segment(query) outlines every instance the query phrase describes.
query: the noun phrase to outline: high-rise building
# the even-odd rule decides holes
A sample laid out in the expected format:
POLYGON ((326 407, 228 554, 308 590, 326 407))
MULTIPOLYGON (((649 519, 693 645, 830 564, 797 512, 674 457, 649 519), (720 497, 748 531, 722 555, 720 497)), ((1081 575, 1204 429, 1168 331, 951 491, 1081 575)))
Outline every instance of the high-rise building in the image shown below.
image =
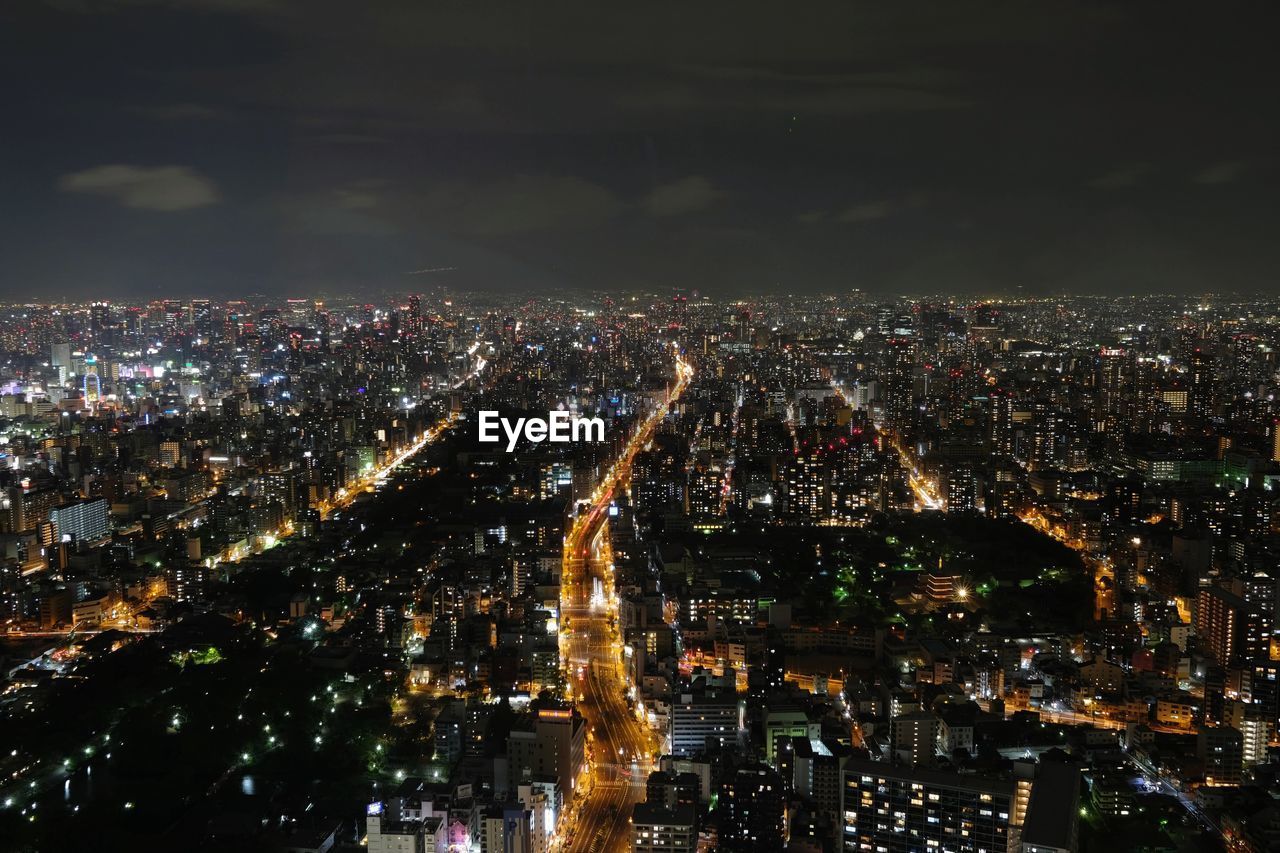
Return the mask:
POLYGON ((100 346, 111 343, 110 334, 112 326, 111 315, 111 306, 109 302, 94 302, 90 307, 89 333, 95 344, 100 346))
POLYGON ((1015 449, 1015 433, 1014 418, 1015 396, 1010 392, 998 389, 990 392, 990 419, 991 447, 994 454, 1002 456, 1013 456, 1015 449))
POLYGON ((41 523, 49 520, 51 511, 61 503, 61 494, 55 489, 48 488, 27 490, 18 485, 5 489, 0 495, 0 532, 18 533, 37 529, 41 523))
POLYGON ((671 733, 672 753, 676 755, 697 755, 706 749, 709 741, 720 745, 731 744, 736 740, 740 719, 737 696, 694 692, 681 694, 671 705, 671 733))
MULTIPOLYGON (((1249 659, 1265 657, 1269 654, 1271 617, 1263 611, 1262 604, 1254 605, 1240 595, 1220 586, 1208 586, 1200 589, 1196 609, 1196 632, 1207 650, 1220 663, 1226 665, 1240 658, 1249 659)), ((1270 605, 1274 609, 1274 598, 1270 605)))
POLYGON ((1272 720, 1260 704, 1235 702, 1227 715, 1227 723, 1241 734, 1241 761, 1244 770, 1268 761, 1269 730, 1272 724, 1272 720))
POLYGON ((185 314, 181 302, 177 300, 163 300, 162 307, 164 330, 165 336, 174 337, 187 325, 185 314))
POLYGON ((1205 784, 1209 786, 1232 786, 1240 784, 1242 778, 1243 758, 1243 737, 1241 731, 1227 726, 1205 727, 1197 733, 1197 756, 1204 768, 1205 784))
POLYGON ((694 853, 697 849, 697 837, 694 806, 682 805, 673 808, 661 803, 646 802, 635 805, 632 815, 632 850, 636 853, 694 853))
POLYGON ((850 760, 845 766, 842 809, 843 821, 843 851, 902 851, 950 850, 959 853, 1013 853, 1025 814, 1025 806, 1032 785, 1005 779, 990 779, 923 768, 905 768, 864 760, 850 760))
POLYGON ((49 512, 49 519, 55 524, 58 536, 62 541, 91 542, 103 539, 110 535, 111 529, 106 499, 95 499, 68 504, 52 508, 49 512))
POLYGON ((421 336, 423 328, 421 305, 421 296, 417 294, 409 295, 405 324, 405 334, 411 339, 415 339, 421 336))
POLYGON ((214 332, 213 312, 210 300, 206 299, 193 299, 191 303, 192 326, 196 335, 206 346, 213 342, 214 332))
POLYGON ((531 729, 513 729, 508 736, 508 756, 512 777, 518 780, 523 779, 525 775, 553 777, 566 798, 571 797, 585 764, 585 741, 586 727, 584 719, 570 708, 545 708, 538 711, 531 729))
POLYGON ((843 744, 805 737, 793 738, 790 757, 792 790, 795 794, 812 803, 815 809, 834 823, 838 821, 844 768, 851 758, 852 748, 843 744))
POLYGON ((1130 354, 1123 348, 1105 347, 1100 350, 1098 369, 1098 413, 1096 429, 1114 440, 1119 440, 1129 427, 1129 404, 1132 398, 1128 384, 1130 360, 1130 354))
POLYGON ((1047 762, 1036 765, 1036 771, 1021 832, 1021 853, 1075 853, 1078 849, 1078 809, 1081 781, 1078 769, 1066 763, 1047 762))
POLYGON ((60 384, 65 384, 72 371, 71 360, 71 348, 69 342, 56 342, 51 345, 51 366, 56 369, 60 384))
POLYGON ((950 468, 946 474, 946 512, 971 513, 977 511, 977 497, 976 476, 973 466, 968 463, 958 463, 950 468))
POLYGON ((1189 366, 1191 378, 1190 397, 1192 414, 1199 419, 1206 419, 1213 411, 1214 360, 1213 355, 1198 346, 1190 355, 1189 366))
POLYGON ((898 760, 910 765, 933 765, 936 755, 939 730, 939 719, 932 712, 920 710, 891 718, 891 739, 894 753, 898 760))
POLYGON ((817 520, 825 516, 828 500, 828 472, 817 450, 806 450, 789 458, 783 468, 784 514, 792 518, 817 520))
POLYGON ((687 491, 689 513, 694 516, 714 516, 723 514, 723 491, 724 477, 722 468, 718 460, 706 460, 697 462, 690 470, 687 491))
POLYGON ((719 842, 721 849, 728 851, 747 851, 751 853, 782 850, 786 844, 786 792, 783 780, 773 769, 764 766, 740 767, 721 784, 718 800, 719 828, 719 842))
POLYGON ((885 399, 884 414, 885 420, 890 429, 897 432, 903 431, 911 424, 914 404, 913 386, 914 376, 915 343, 910 337, 894 337, 887 341, 887 361, 885 373, 885 399))

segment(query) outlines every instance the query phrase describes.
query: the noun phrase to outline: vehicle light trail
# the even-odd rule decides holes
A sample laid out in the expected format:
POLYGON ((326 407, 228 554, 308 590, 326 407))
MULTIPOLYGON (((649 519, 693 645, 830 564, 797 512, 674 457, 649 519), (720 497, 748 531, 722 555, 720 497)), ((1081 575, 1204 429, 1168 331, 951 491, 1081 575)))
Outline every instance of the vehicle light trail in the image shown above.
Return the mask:
POLYGON ((633 458, 649 441, 671 404, 682 395, 694 372, 688 364, 677 357, 677 378, 660 405, 638 426, 628 444, 593 492, 591 504, 574 519, 565 537, 561 585, 561 621, 569 627, 560 634, 562 664, 570 693, 579 695, 577 706, 588 724, 588 768, 584 795, 569 807, 558 829, 553 849, 569 851, 618 851, 631 849, 629 809, 644 797, 644 783, 652 769, 658 738, 633 709, 628 698, 631 691, 625 649, 618 631, 618 604, 615 591, 613 557, 607 529, 608 509, 615 490, 628 484, 633 458))

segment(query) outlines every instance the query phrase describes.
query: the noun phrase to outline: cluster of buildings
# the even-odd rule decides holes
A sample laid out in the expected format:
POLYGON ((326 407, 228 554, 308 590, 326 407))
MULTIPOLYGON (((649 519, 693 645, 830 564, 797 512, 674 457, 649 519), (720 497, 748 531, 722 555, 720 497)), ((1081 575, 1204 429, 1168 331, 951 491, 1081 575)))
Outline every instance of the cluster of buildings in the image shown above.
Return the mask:
POLYGON ((1275 844, 1280 592, 1280 454, 1277 304, 1234 300, 877 301, 861 296, 728 302, 681 294, 456 303, 440 294, 393 305, 187 301, 8 308, 0 343, 0 616, 6 624, 10 711, 32 714, 50 680, 79 674, 71 629, 162 636, 191 614, 214 613, 285 643, 305 641, 308 667, 387 695, 389 748, 373 764, 382 781, 340 816, 330 842, 383 851, 548 851, 594 843, 644 850, 1078 851, 1082 838, 1115 836, 1133 849, 1173 850, 1201 831, 1248 851, 1275 844), (606 509, 611 584, 598 598, 618 638, 628 712, 654 732, 656 751, 636 756, 626 784, 596 772, 607 763, 581 710, 584 677, 565 655, 564 538, 652 412, 663 414, 606 509), (605 419, 604 442, 480 443, 474 417, 480 409, 518 416, 561 410, 605 419), (244 594, 243 578, 272 571, 293 580, 274 611, 244 594), (618 799, 616 826, 591 841, 582 822, 604 794, 618 799), (662 413, 678 356, 693 369, 692 384, 662 413))

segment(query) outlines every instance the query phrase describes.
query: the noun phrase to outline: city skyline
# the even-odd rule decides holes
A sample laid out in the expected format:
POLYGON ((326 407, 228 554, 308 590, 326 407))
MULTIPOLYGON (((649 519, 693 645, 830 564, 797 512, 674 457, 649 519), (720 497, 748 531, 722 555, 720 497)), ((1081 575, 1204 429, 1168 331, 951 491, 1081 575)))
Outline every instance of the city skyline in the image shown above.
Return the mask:
POLYGON ((861 294, 748 301, 689 295, 469 298, 435 291, 391 301, 199 298, 0 306, 0 716, 0 829, 16 852, 76 849, 90 830, 101 849, 475 853, 830 851, 891 847, 902 834, 958 851, 1090 853, 1116 845, 1259 852, 1273 847, 1280 661, 1280 303, 1268 297, 892 301, 861 294), (485 432, 547 416, 603 428, 561 443, 544 429, 506 427, 501 444, 485 432))
POLYGON ((0 216, 0 853, 1167 853, 1278 853, 1280 849, 1280 183, 1274 30, 1262 4, 1073 0, 870 0, 520 3, 513 0, 29 0, 0 7, 6 89, 0 216))

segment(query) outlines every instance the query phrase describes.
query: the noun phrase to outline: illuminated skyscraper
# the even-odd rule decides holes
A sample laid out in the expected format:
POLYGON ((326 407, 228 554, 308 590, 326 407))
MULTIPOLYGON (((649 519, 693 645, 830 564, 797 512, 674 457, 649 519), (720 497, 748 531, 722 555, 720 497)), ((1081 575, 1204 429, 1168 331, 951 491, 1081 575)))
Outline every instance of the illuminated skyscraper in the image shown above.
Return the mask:
POLYGON ((191 303, 192 326, 196 335, 206 346, 213 341, 214 333, 213 313, 210 301, 206 299, 194 299, 191 303))
POLYGON ((1014 452, 1014 411, 1015 399, 1012 393, 1001 390, 995 390, 990 393, 990 420, 992 453, 1002 456, 1012 456, 1014 452))
POLYGON ((1098 366, 1098 411, 1095 428, 1106 435, 1114 442, 1118 443, 1129 426, 1128 404, 1131 398, 1130 390, 1127 386, 1129 355, 1123 348, 1104 348, 1100 350, 1098 366))
POLYGON ((1190 359, 1191 390, 1190 397, 1192 414, 1198 419, 1205 419, 1213 412, 1213 403, 1214 361, 1213 355, 1198 347, 1192 353, 1190 359))
POLYGON ((913 381, 915 348, 913 339, 905 337, 895 337, 888 340, 885 391, 885 420, 890 429, 899 432, 907 428, 912 423, 913 399, 913 381))
POLYGON ((404 329, 406 336, 411 339, 415 339, 421 336, 423 328, 421 306, 421 295, 413 294, 408 297, 408 305, 404 329))
POLYGON ((786 793, 783 779, 770 768, 763 766, 740 768, 722 784, 719 794, 718 804, 720 824, 719 839, 722 849, 736 851, 775 851, 783 849, 786 843, 786 793))

